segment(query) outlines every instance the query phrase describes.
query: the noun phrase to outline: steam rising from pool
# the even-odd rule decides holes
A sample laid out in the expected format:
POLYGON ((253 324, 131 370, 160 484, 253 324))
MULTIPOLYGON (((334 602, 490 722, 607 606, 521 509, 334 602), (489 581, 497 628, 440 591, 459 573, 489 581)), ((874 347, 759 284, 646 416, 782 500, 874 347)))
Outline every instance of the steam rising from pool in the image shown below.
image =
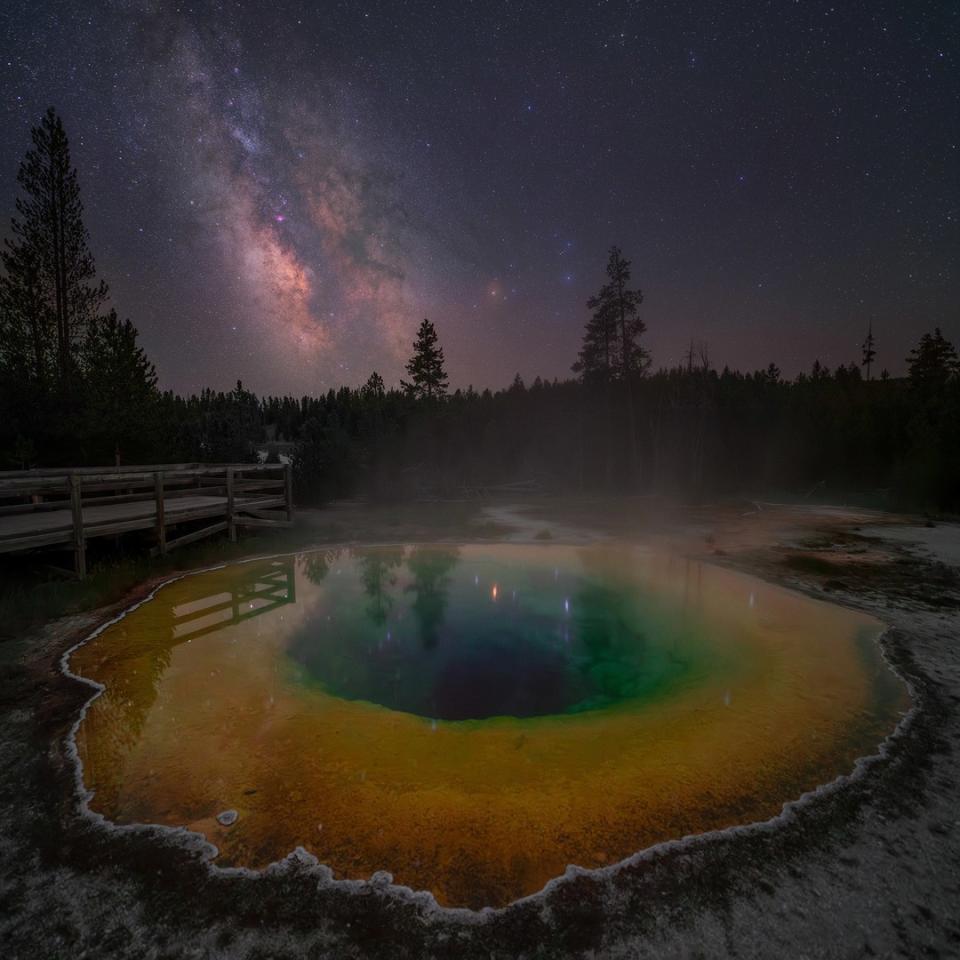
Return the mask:
POLYGON ((655 842, 775 815, 783 802, 850 770, 857 757, 872 752, 906 707, 905 693, 877 652, 878 621, 718 568, 625 546, 424 545, 327 551, 237 565, 176 581, 72 654, 71 670, 106 686, 81 723, 76 740, 93 808, 114 822, 188 826, 215 842, 221 864, 263 867, 302 845, 340 876, 363 879, 381 870, 449 905, 501 905, 536 891, 571 864, 592 867, 613 863, 655 842))

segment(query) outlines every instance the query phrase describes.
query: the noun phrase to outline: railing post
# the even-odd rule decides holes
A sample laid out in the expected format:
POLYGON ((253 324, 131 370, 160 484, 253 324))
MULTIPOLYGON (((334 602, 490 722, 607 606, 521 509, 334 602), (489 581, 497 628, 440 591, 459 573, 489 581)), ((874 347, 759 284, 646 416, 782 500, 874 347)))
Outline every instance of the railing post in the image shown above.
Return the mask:
POLYGON ((85 579, 86 573, 85 539, 83 525, 81 479, 72 473, 68 477, 72 518, 75 570, 79 579, 85 579))
POLYGON ((284 467, 285 498, 286 504, 286 517, 287 521, 291 521, 293 517, 293 506, 292 493, 293 489, 292 478, 292 465, 288 462, 284 467))
POLYGON ((156 516, 156 535, 158 544, 159 554, 163 557, 167 552, 166 542, 165 519, 164 482, 164 475, 162 471, 158 471, 154 475, 155 508, 156 516))
POLYGON ((229 465, 226 469, 227 510, 228 537, 230 541, 236 542, 237 538, 237 533, 234 518, 234 468, 229 465))

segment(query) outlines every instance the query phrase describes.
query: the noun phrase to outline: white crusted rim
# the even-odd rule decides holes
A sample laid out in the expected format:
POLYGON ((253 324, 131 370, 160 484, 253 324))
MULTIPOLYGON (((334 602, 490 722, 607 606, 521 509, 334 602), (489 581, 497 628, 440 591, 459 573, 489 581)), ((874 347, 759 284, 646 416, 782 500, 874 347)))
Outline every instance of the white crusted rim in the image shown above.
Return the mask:
MULTIPOLYGON (((147 595, 97 627, 91 633, 67 649, 60 657, 60 669, 66 677, 92 688, 92 694, 82 707, 65 740, 66 750, 73 763, 75 784, 81 813, 107 833, 150 833, 165 843, 174 843, 186 850, 199 852, 212 878, 243 877, 253 879, 304 869, 317 881, 318 889, 334 889, 353 894, 375 891, 420 906, 428 915, 474 923, 483 922, 520 904, 544 899, 553 888, 581 876, 610 878, 622 870, 670 852, 682 852, 711 841, 774 831, 792 822, 803 809, 863 778, 870 768, 886 759, 895 742, 905 734, 919 710, 920 698, 912 682, 898 671, 887 654, 884 642, 889 626, 874 638, 885 666, 905 685, 912 704, 874 753, 857 759, 851 771, 783 803, 780 812, 767 820, 749 822, 660 842, 643 849, 615 863, 595 868, 585 868, 572 864, 538 891, 499 907, 449 907, 439 904, 431 892, 393 883, 392 874, 378 870, 368 880, 336 879, 331 868, 300 846, 260 870, 243 867, 223 867, 214 862, 220 850, 201 833, 181 827, 144 823, 118 825, 89 807, 94 793, 85 788, 82 765, 75 738, 90 706, 107 687, 69 670, 70 655, 156 596, 162 588, 186 578, 245 563, 288 558, 318 550, 356 547, 399 546, 407 543, 344 543, 305 547, 296 551, 231 560, 174 575, 155 585, 147 595)), ((561 543, 532 541, 530 545, 557 546, 561 543)), ((518 545, 517 540, 502 545, 518 545)), ((451 543, 464 541, 432 541, 451 543)))

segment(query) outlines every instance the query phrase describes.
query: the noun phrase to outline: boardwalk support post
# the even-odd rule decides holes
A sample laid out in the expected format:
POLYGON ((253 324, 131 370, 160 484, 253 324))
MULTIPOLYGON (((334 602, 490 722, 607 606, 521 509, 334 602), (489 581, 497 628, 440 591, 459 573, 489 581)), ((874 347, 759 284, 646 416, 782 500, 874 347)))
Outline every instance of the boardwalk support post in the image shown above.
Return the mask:
POLYGON ((86 565, 85 538, 83 524, 81 481, 79 477, 71 473, 68 479, 72 519, 72 528, 75 572, 79 579, 86 579, 86 565))
POLYGON ((156 520, 156 536, 159 555, 163 556, 167 553, 164 492, 164 475, 162 471, 154 473, 154 485, 156 520))

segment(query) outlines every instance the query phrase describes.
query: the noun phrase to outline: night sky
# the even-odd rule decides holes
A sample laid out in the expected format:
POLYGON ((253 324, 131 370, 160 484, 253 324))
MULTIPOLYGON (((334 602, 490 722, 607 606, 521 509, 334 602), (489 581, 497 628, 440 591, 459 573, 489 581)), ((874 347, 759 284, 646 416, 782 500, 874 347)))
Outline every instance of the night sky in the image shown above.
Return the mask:
POLYGON ((5 0, 0 7, 0 212, 4 235, 14 205, 16 168, 44 108, 53 103, 63 115, 81 180, 93 252, 119 312, 136 323, 165 388, 230 387, 238 377, 257 392, 300 393, 362 383, 374 367, 396 384, 420 319, 436 322, 454 386, 505 386, 514 375, 568 376, 587 313, 583 302, 602 284, 607 248, 616 242, 632 260, 655 367, 678 362, 691 337, 708 342, 712 362, 751 369, 775 361, 790 376, 813 363, 857 360, 869 319, 873 320, 880 366, 901 374, 908 349, 934 324, 959 340, 960 154, 959 4, 914 2, 465 2, 323 2, 163 3, 5 0))

